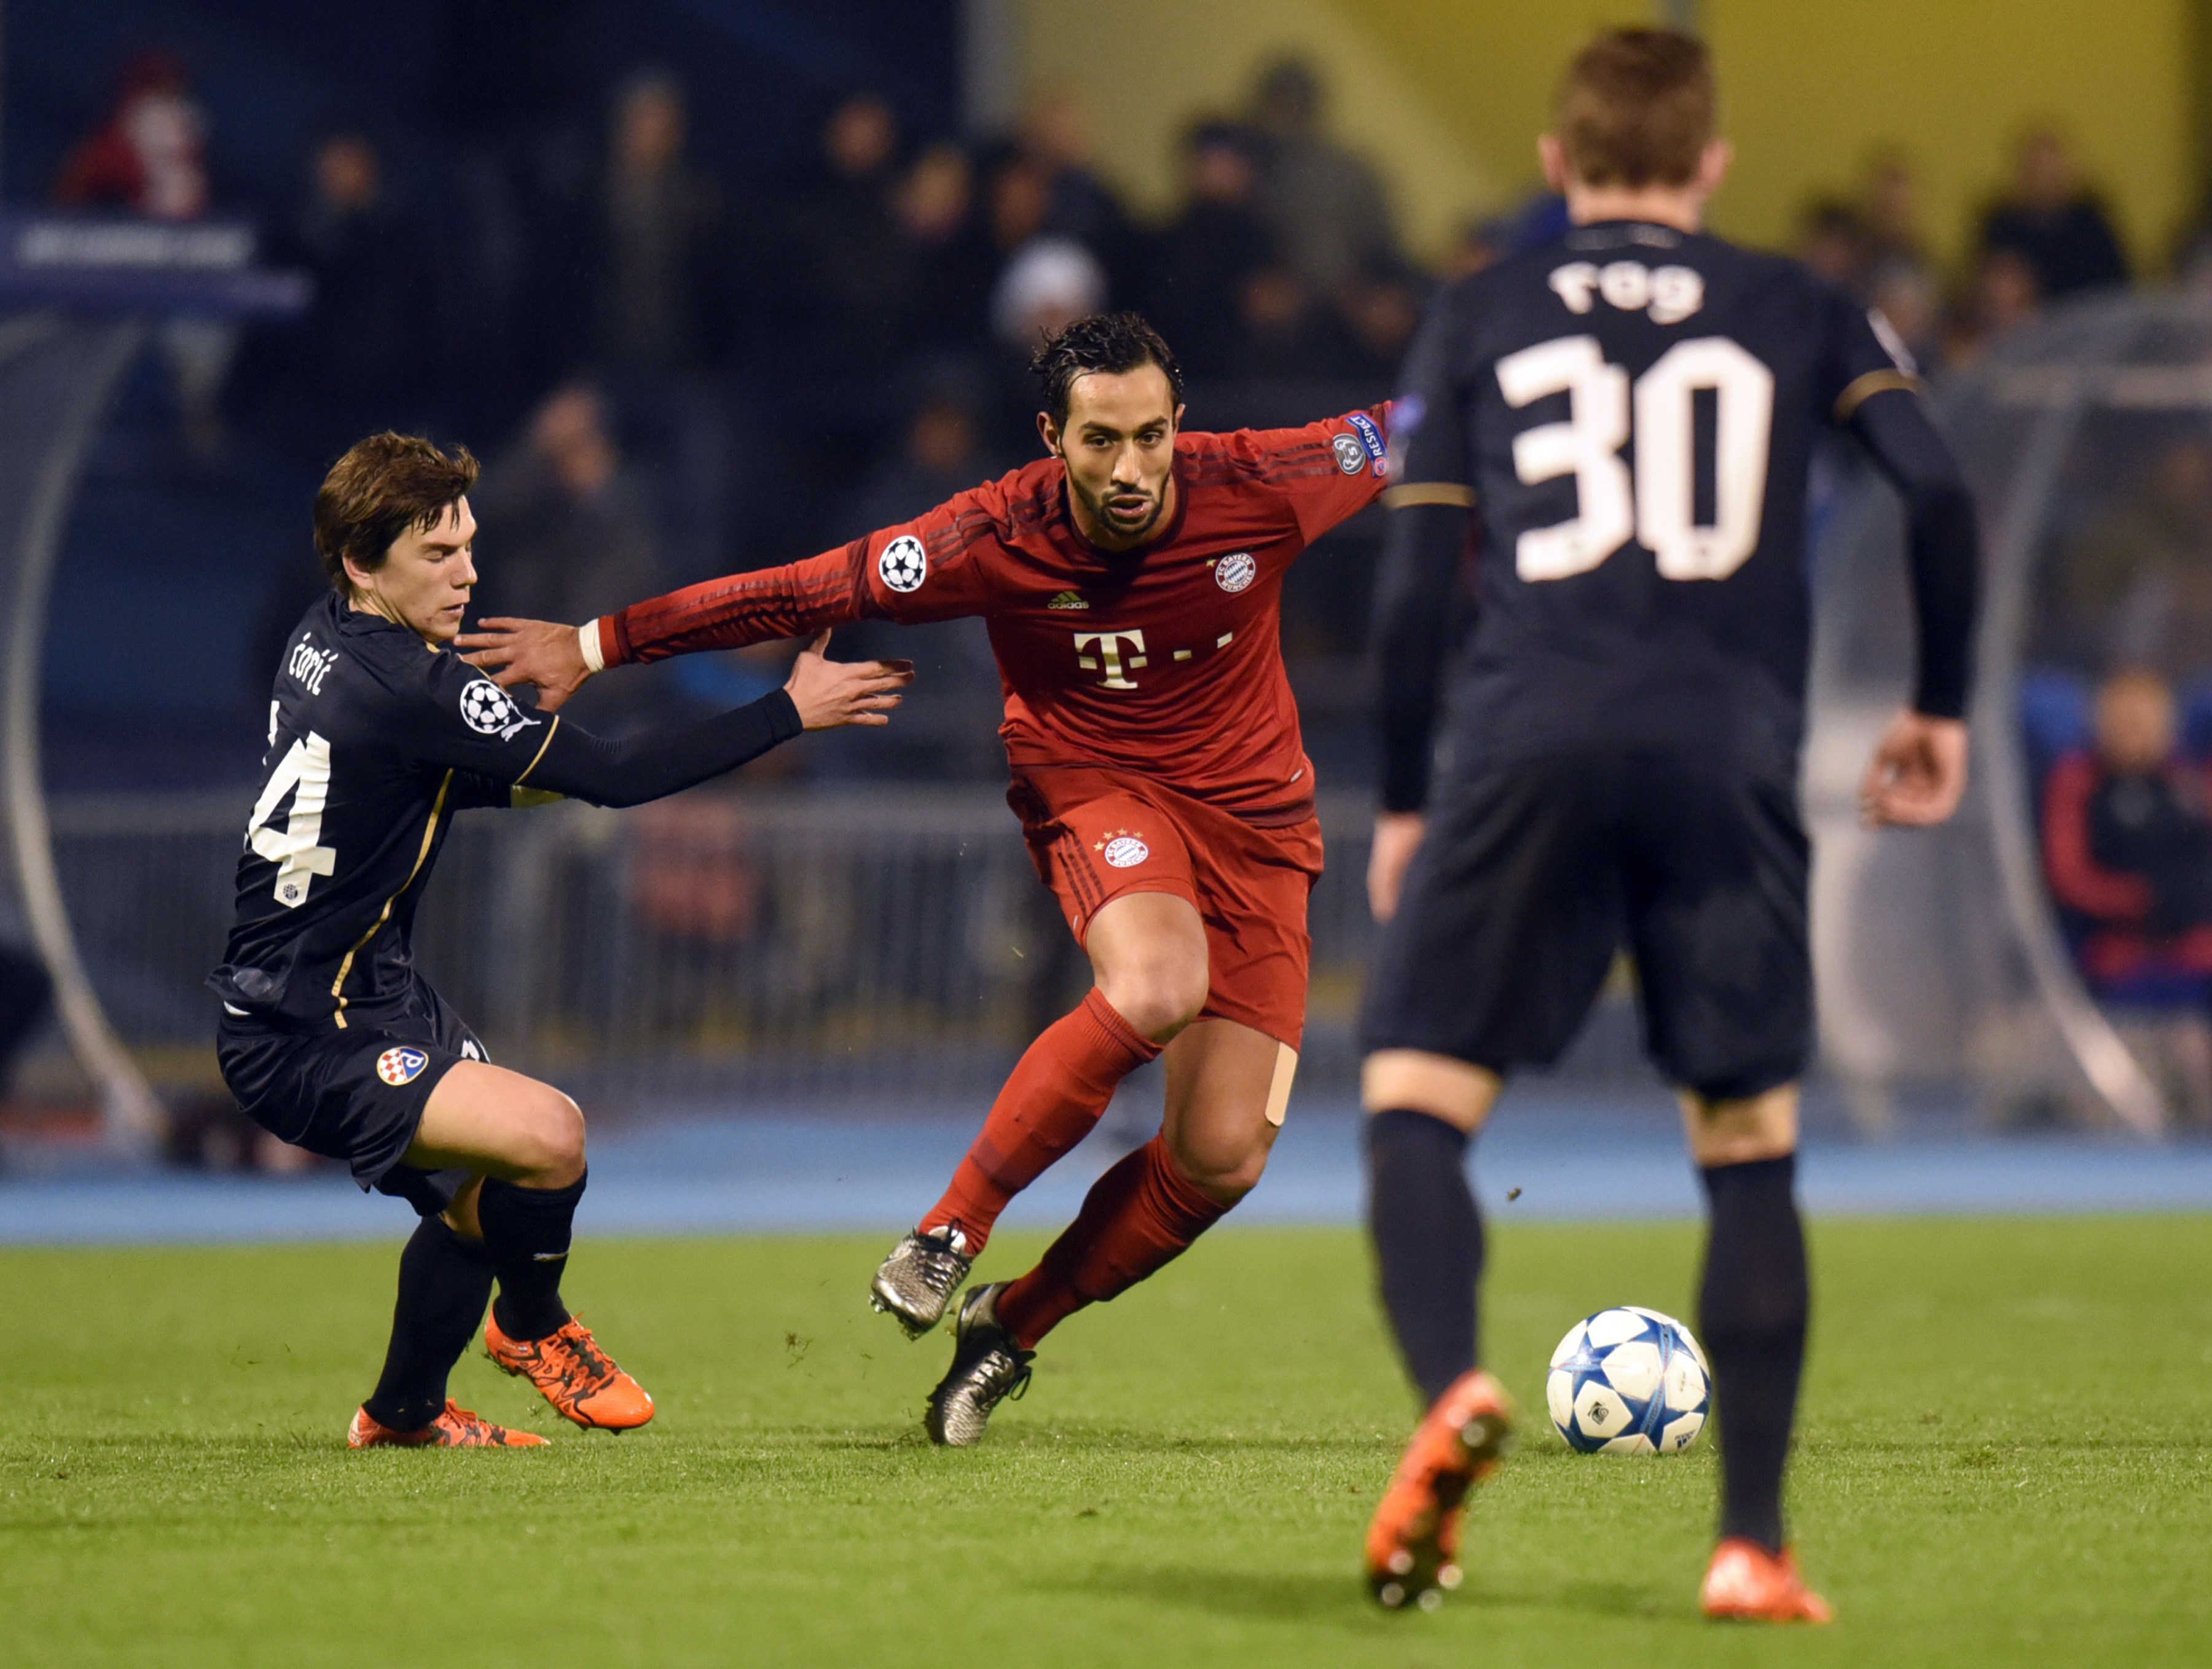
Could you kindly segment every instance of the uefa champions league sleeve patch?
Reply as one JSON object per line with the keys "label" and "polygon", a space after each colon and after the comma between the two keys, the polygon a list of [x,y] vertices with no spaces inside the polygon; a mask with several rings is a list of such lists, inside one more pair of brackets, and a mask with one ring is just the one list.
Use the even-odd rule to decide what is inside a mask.
{"label": "uefa champions league sleeve patch", "polygon": [[375,1067],[379,1077],[387,1086],[400,1087],[410,1083],[422,1073],[428,1063],[428,1054],[421,1049],[402,1046],[386,1050],[378,1059]]}
{"label": "uefa champions league sleeve patch", "polygon": [[1346,476],[1358,475],[1367,464],[1365,449],[1355,435],[1341,433],[1332,441],[1332,448],[1340,470]]}
{"label": "uefa champions league sleeve patch", "polygon": [[921,542],[913,535],[901,535],[885,546],[878,560],[878,573],[885,586],[894,592],[903,594],[917,591],[926,580],[928,569],[927,555]]}
{"label": "uefa champions league sleeve patch", "polygon": [[481,677],[471,680],[461,689],[459,704],[460,715],[471,731],[506,742],[522,730],[544,722],[526,716],[507,692],[491,680]]}

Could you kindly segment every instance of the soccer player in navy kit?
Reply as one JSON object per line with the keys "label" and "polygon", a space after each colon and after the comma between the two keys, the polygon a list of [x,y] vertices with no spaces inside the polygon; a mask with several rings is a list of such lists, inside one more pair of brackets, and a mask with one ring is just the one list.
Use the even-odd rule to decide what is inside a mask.
{"label": "soccer player in navy kit", "polygon": [[[1462,1497],[1503,1458],[1512,1411],[1476,1356],[1481,1226],[1463,1161],[1508,1073],[1555,1059],[1581,1025],[1621,946],[1634,956],[1648,1054],[1677,1089],[1711,1211],[1699,1326],[1714,1368],[1723,1488],[1721,1534],[1700,1597],[1711,1617],[1826,1621],[1784,1540],[1780,1493],[1805,1341],[1809,1288],[1794,1185],[1797,1089],[1813,1034],[1805,841],[1795,802],[1809,628],[1803,531],[1809,452],[1820,423],[1849,429],[1905,499],[1919,642],[1916,689],[1880,746],[1862,795],[1869,823],[1928,826],[1947,819],[1962,795],[1978,552],[1972,501],[1887,325],[1793,261],[1738,249],[1700,232],[1702,209],[1728,167],[1705,49],[1672,32],[1624,29],[1599,35],[1567,70],[1540,155],[1574,224],[1566,236],[1443,290],[1414,345],[1393,417],[1393,513],[1377,608],[1385,772],[1370,891],[1385,929],[1363,1021],[1372,1228],[1385,1309],[1429,1410],[1370,1528],[1368,1580],[1383,1605],[1431,1604],[1455,1582]],[[1437,687],[1473,531],[1475,623],[1453,667],[1441,724]]]}
{"label": "soccer player in navy kit", "polygon": [[384,1374],[349,1429],[349,1446],[531,1446],[544,1440],[493,1425],[449,1400],[445,1382],[498,1285],[485,1343],[498,1365],[532,1381],[563,1416],[581,1426],[624,1429],[651,1418],[652,1400],[562,1307],[559,1290],[586,1170],[582,1114],[560,1090],[489,1063],[477,1038],[412,965],[410,938],[416,908],[455,812],[538,803],[568,795],[605,805],[639,804],[724,774],[805,729],[884,723],[911,671],[903,663],[830,663],[817,638],[782,689],[745,708],[617,743],[522,707],[451,650],[474,583],[473,458],[386,433],[362,440],[332,467],[315,501],[315,538],[333,590],[309,610],[290,638],[272,690],[264,780],[239,863],[236,916],[223,962],[208,980],[222,1004],[217,1046],[224,1078],[247,1114],[283,1139],[348,1162],[360,1186],[408,1199],[422,1218],[402,1256],[393,1327]]}

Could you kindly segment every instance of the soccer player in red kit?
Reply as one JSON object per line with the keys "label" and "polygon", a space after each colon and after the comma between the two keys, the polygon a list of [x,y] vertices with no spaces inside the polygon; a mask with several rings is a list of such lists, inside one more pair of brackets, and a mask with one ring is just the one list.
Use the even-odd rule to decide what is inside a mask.
{"label": "soccer player in red kit", "polygon": [[1170,1261],[1256,1183],[1285,1112],[1301,1040],[1309,962],[1307,898],[1322,863],[1310,769],[1279,647],[1280,586],[1290,564],[1315,538],[1377,500],[1386,484],[1381,409],[1282,431],[1182,433],[1181,373],[1167,345],[1143,319],[1125,313],[1078,320],[1037,352],[1046,457],[921,515],[799,563],[711,580],[575,628],[496,620],[465,645],[505,683],[531,681],[553,706],[602,666],[811,634],[861,617],[918,622],[981,615],[1001,670],[1013,807],[1036,865],[1092,961],[1097,982],[1079,1006],[1039,1035],[1014,1069],[945,1193],[878,1270],[872,1296],[915,1338],[934,1327],[1011,1199],[1090,1132],[1127,1073],[1165,1053],[1167,1106],[1161,1133],[1099,1178],[1074,1222],[1021,1278],[974,1289],[959,1307],[954,1365],[931,1397],[926,1425],[940,1444],[977,1441],[996,1403],[1026,1382],[1037,1342],[1075,1309],[1113,1297]]}

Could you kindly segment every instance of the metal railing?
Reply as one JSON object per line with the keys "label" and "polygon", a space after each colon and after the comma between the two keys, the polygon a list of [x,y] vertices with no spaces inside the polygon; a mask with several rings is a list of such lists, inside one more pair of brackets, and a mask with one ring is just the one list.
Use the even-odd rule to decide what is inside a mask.
{"label": "metal railing", "polygon": [[[451,834],[422,904],[416,939],[422,966],[502,1060],[610,1102],[663,1098],[933,1100],[988,1093],[1029,1039],[1078,999],[1089,975],[999,793],[987,790],[816,788],[704,792],[620,814],[577,804],[464,816]],[[92,976],[122,1035],[157,1083],[211,1084],[214,1004],[200,985],[227,933],[246,799],[225,795],[59,798],[52,806],[58,866]],[[1349,1084],[1356,1009],[1370,926],[1364,897],[1369,807],[1349,798],[1323,804],[1329,865],[1311,901],[1315,973],[1303,1081],[1312,1088]]]}

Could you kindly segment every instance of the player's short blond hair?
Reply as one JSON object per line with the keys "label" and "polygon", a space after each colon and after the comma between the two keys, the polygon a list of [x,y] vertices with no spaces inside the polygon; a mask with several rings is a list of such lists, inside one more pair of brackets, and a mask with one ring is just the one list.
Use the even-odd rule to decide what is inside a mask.
{"label": "player's short blond hair", "polygon": [[1635,188],[1687,185],[1696,176],[1704,150],[1717,130],[1717,93],[1710,53],[1701,42],[1677,32],[1649,28],[1617,28],[1599,33],[1571,60],[1554,94],[1553,129],[1573,179],[1584,185]]}

